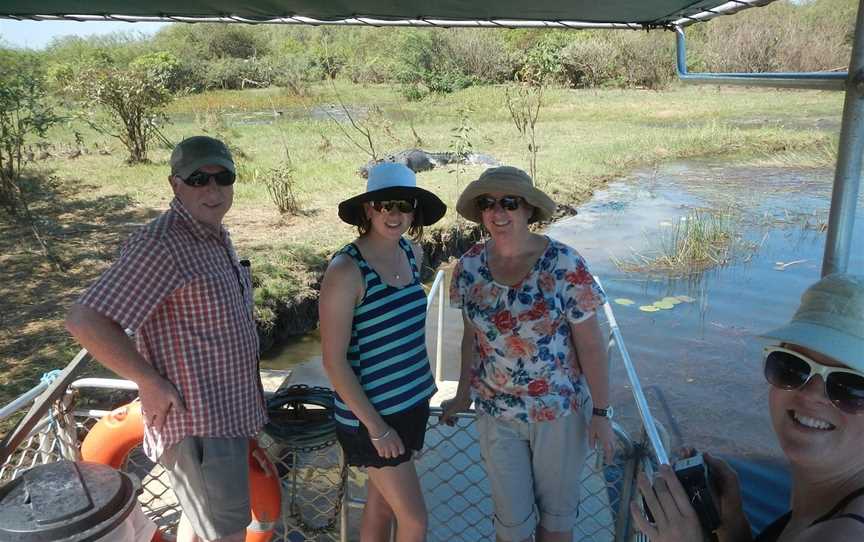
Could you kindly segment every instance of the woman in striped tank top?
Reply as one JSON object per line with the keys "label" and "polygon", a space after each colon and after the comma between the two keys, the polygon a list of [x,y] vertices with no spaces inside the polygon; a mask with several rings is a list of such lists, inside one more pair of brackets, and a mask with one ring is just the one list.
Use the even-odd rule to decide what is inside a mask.
{"label": "woman in striped tank top", "polygon": [[366,192],[339,204],[340,219],[359,228],[360,237],[336,253],[325,274],[320,295],[319,313],[324,367],[336,393],[337,435],[349,465],[367,467],[367,500],[361,520],[360,537],[362,542],[388,540],[395,519],[397,542],[425,541],[427,513],[411,453],[422,448],[429,411],[429,398],[437,391],[428,360],[425,343],[426,296],[420,281],[421,249],[402,237],[407,232],[419,241],[423,228],[436,222],[446,213],[446,206],[436,195],[417,187],[414,172],[401,164],[381,163],[370,170]]}

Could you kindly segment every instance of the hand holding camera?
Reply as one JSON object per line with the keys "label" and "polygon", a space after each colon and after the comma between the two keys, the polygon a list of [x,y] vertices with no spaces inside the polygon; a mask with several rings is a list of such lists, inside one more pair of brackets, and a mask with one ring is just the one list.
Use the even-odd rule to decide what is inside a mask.
{"label": "hand holding camera", "polygon": [[[737,480],[733,472],[723,463],[711,458],[706,461],[702,454],[695,454],[670,466],[666,465],[661,466],[652,484],[643,473],[639,479],[639,489],[642,494],[646,518],[634,502],[631,511],[638,528],[649,536],[652,542],[668,542],[703,541],[706,535],[724,527],[727,522],[726,514],[721,518],[719,503],[714,491],[721,490],[720,501],[727,501],[721,493],[726,489],[737,489]],[[711,464],[716,465],[720,471],[717,483],[712,483]],[[727,523],[738,523],[733,517]]]}

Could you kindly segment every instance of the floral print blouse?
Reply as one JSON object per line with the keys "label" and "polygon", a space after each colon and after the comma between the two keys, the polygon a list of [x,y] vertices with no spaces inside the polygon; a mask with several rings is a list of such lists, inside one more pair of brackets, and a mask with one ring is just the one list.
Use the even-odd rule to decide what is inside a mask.
{"label": "floral print blouse", "polygon": [[486,243],[478,243],[461,257],[455,269],[450,289],[451,306],[461,309],[476,329],[474,344],[476,356],[471,379],[472,397],[479,411],[499,418],[527,422],[553,420],[581,407],[583,394],[581,374],[571,340],[570,323],[576,324],[590,317],[605,301],[605,294],[593,278],[581,256],[572,248],[548,237],[548,245],[532,269],[517,285],[510,287],[495,282],[488,267]]}

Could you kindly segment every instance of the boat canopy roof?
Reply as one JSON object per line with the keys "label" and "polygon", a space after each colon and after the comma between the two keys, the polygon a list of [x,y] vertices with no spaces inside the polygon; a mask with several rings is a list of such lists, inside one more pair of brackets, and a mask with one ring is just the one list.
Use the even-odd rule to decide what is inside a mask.
{"label": "boat canopy roof", "polygon": [[244,0],[188,0],[184,2],[173,0],[0,0],[0,18],[46,20],[44,19],[154,21],[313,24],[342,24],[384,26],[432,26],[621,28],[644,29],[683,26],[752,7],[768,4],[774,0],[530,0]]}

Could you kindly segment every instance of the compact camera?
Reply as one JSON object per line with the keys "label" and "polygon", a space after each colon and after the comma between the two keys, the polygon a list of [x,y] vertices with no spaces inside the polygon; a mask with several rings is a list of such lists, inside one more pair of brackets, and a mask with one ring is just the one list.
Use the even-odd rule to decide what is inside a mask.
{"label": "compact camera", "polygon": [[[704,530],[708,532],[714,532],[720,525],[720,517],[710,489],[710,471],[700,452],[692,457],[680,460],[673,465],[673,469],[678,479],[686,492]],[[654,521],[648,506],[644,506],[649,521]]]}

